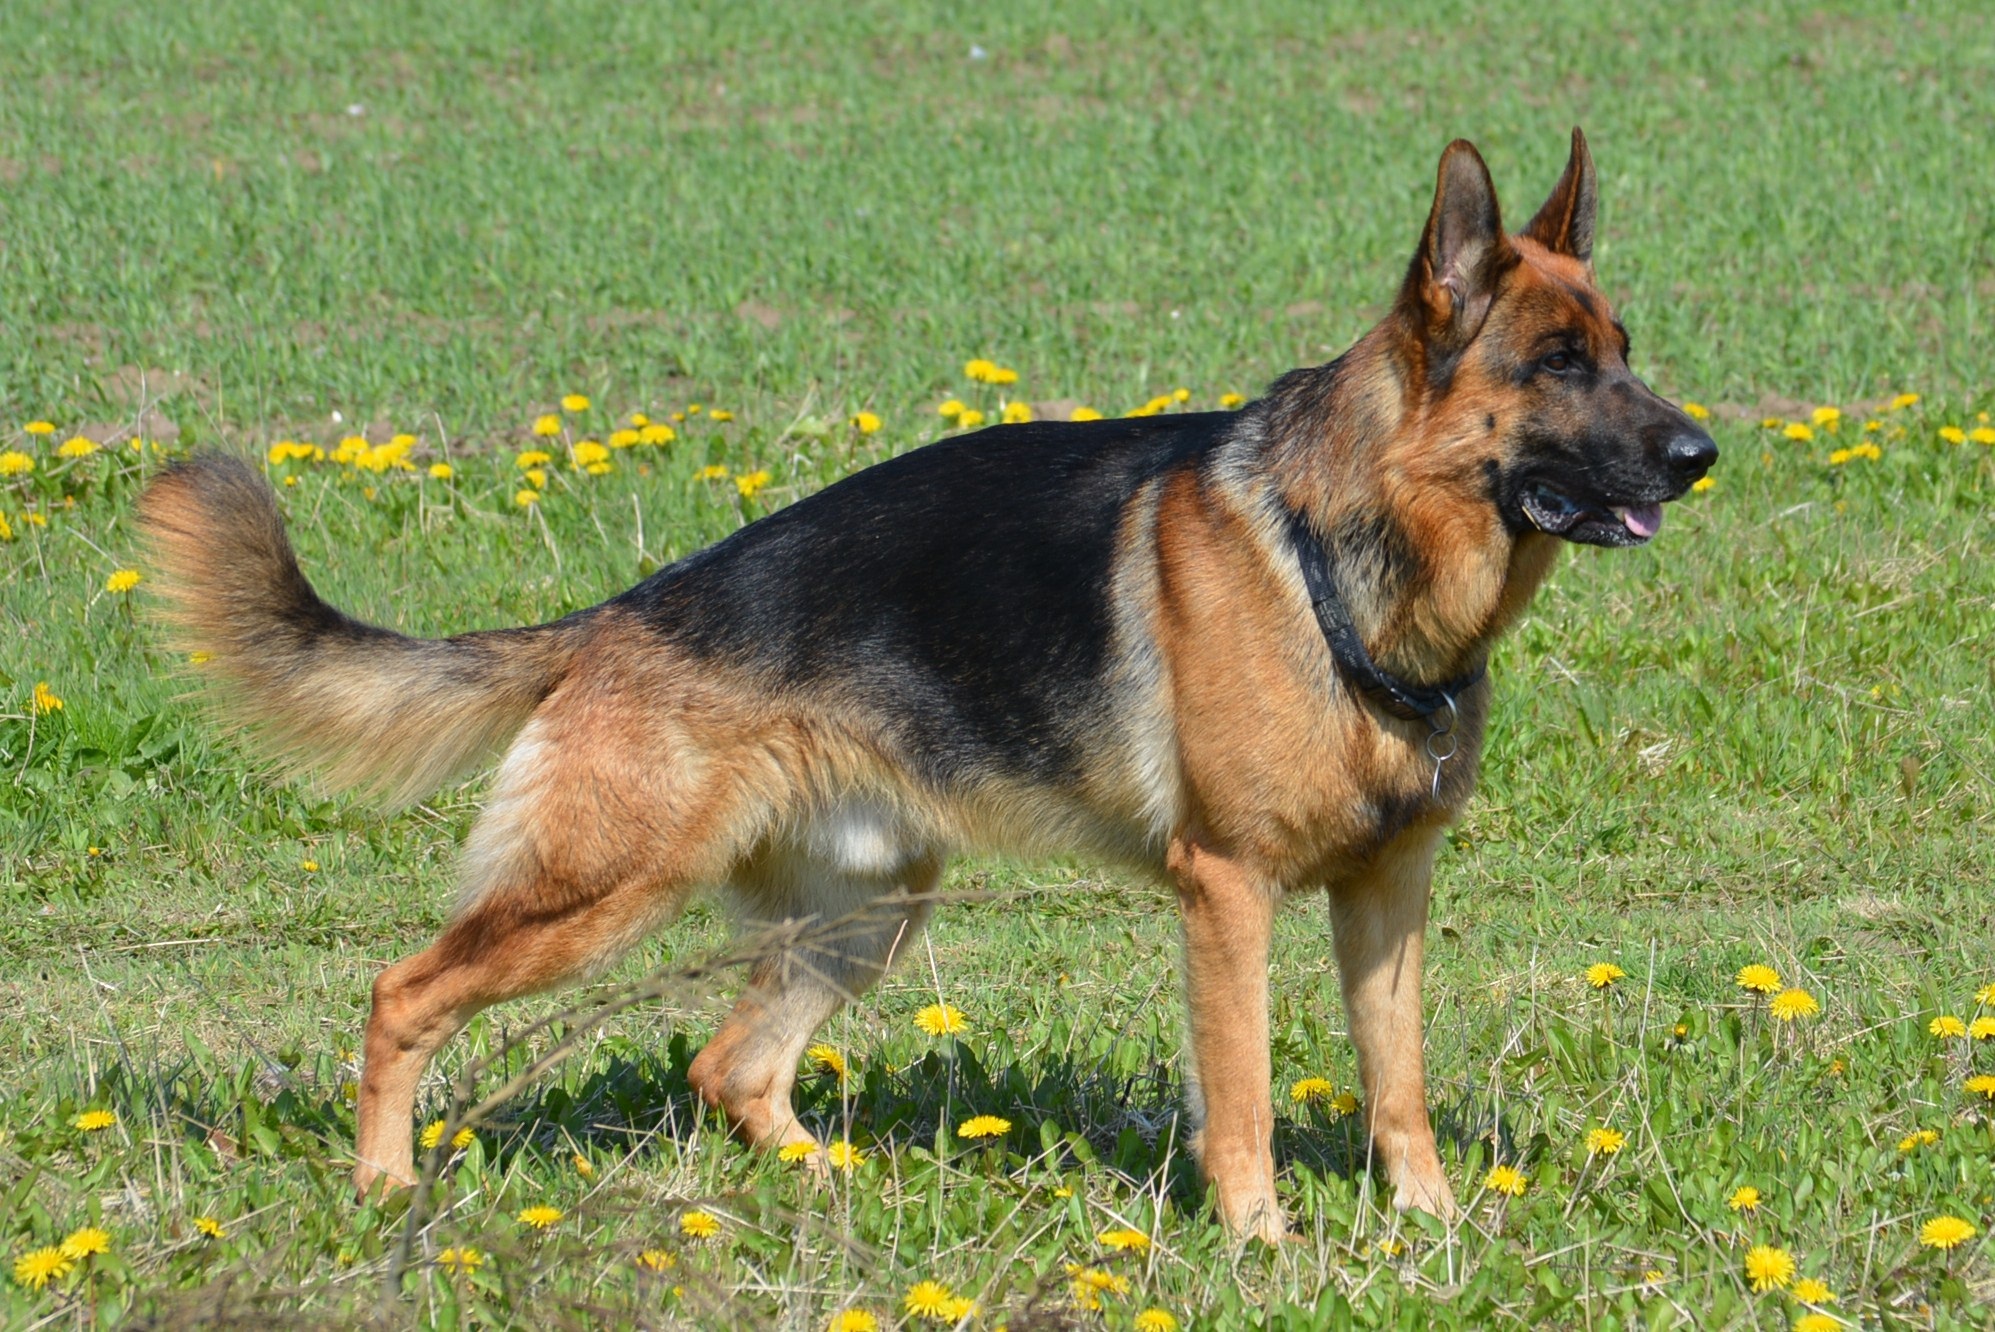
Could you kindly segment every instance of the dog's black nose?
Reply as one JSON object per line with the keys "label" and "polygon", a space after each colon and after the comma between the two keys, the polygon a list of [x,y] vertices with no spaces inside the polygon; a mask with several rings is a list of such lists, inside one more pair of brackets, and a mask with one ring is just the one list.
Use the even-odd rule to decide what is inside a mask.
{"label": "dog's black nose", "polygon": [[1668,440],[1663,451],[1666,462],[1673,471],[1686,478],[1693,480],[1702,476],[1717,460],[1718,450],[1714,442],[1707,433],[1694,427],[1678,433]]}

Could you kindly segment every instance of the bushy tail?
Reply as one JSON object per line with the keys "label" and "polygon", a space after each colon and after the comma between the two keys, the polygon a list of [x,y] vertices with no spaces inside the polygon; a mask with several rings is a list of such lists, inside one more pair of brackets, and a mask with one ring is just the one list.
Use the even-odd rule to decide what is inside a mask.
{"label": "bushy tail", "polygon": [[166,597],[165,620],[177,649],[190,654],[228,721],[251,730],[269,754],[291,769],[313,770],[334,786],[360,790],[392,806],[415,800],[494,752],[515,734],[563,675],[584,627],[578,618],[538,627],[471,633],[440,640],[415,639],[358,622],[322,601],[298,568],[271,486],[252,466],[235,458],[207,454],[173,465],[153,480],[139,503],[139,522],[151,545],[154,586]]}

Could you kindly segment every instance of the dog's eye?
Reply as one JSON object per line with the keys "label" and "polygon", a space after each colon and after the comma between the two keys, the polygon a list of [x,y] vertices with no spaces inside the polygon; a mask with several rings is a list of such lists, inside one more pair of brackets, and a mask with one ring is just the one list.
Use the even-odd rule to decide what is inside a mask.
{"label": "dog's eye", "polygon": [[1540,362],[1544,369],[1554,374],[1564,374],[1575,368],[1574,358],[1566,352],[1558,351],[1547,356]]}

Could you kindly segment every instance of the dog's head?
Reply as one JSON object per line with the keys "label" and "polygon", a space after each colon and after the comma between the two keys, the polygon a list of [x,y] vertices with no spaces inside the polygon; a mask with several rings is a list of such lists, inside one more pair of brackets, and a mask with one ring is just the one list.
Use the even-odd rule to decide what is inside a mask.
{"label": "dog's head", "polygon": [[1521,234],[1506,234],[1488,169],[1472,144],[1457,139],[1441,157],[1435,201],[1395,310],[1420,366],[1431,419],[1452,421],[1461,434],[1487,444],[1477,452],[1490,498],[1505,524],[1515,533],[1542,532],[1585,544],[1632,547],[1648,540],[1661,527],[1663,503],[1681,497],[1717,460],[1716,444],[1685,412],[1652,392],[1628,367],[1629,336],[1596,283],[1591,261],[1597,197],[1595,174],[1584,136],[1575,128],[1569,163],[1549,198]]}

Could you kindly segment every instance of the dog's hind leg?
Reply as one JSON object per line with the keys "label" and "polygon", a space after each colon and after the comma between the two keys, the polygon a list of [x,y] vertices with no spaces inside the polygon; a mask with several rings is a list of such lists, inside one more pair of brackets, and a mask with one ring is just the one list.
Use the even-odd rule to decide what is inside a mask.
{"label": "dog's hind leg", "polygon": [[1439,1158],[1425,1100],[1421,975],[1432,863],[1440,835],[1438,828],[1410,829],[1381,852],[1366,874],[1330,887],[1329,901],[1346,1015],[1357,1054],[1373,1153],[1395,1190],[1395,1206],[1450,1217],[1458,1211]]}
{"label": "dog's hind leg", "polygon": [[928,900],[941,876],[941,856],[929,854],[918,859],[896,878],[851,877],[806,863],[751,866],[735,884],[765,921],[783,910],[795,929],[771,931],[771,951],[752,967],[749,982],[716,1035],[695,1059],[688,1077],[703,1100],[722,1111],[734,1132],[750,1144],[772,1148],[816,1141],[795,1116],[791,1098],[797,1065],[818,1028],[841,1007],[867,990],[918,934],[932,909]]}
{"label": "dog's hind leg", "polygon": [[608,965],[679,908],[696,884],[722,879],[756,826],[733,766],[710,750],[677,767],[659,763],[660,753],[689,752],[662,709],[647,726],[630,722],[627,711],[604,706],[605,690],[575,688],[548,701],[520,736],[499,769],[492,799],[465,847],[466,894],[456,917],[433,946],[386,969],[375,979],[360,1092],[356,1185],[363,1194],[382,1179],[413,1181],[412,1112],[421,1076],[432,1055],[479,1010],[504,1000],[561,986]]}

